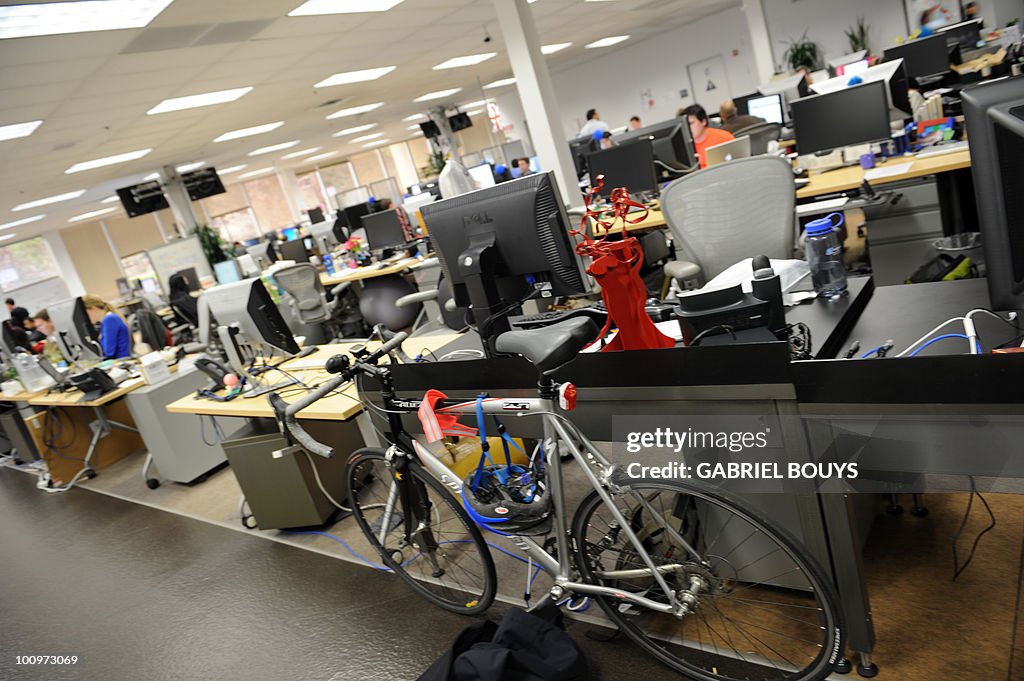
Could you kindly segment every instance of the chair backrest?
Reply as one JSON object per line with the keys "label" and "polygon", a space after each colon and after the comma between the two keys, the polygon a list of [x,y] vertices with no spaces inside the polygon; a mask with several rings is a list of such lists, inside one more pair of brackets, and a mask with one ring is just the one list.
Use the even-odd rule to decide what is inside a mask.
{"label": "chair backrest", "polygon": [[167,329],[160,317],[154,312],[148,309],[142,308],[137,311],[134,316],[134,321],[139,331],[142,342],[146,343],[154,351],[167,347]]}
{"label": "chair backrest", "polygon": [[709,280],[742,259],[762,254],[772,258],[791,258],[795,225],[795,187],[791,166],[783,159],[773,156],[758,156],[733,161],[695,172],[672,183],[661,192],[661,208],[683,259],[692,260],[700,266],[705,280]]}
{"label": "chair backrest", "polygon": [[320,282],[317,270],[311,265],[307,263],[302,263],[280,269],[274,272],[273,277],[277,284],[289,295],[294,299],[299,320],[304,323],[313,323],[325,321],[330,319],[330,311],[326,303],[326,291]]}
{"label": "chair backrest", "polygon": [[751,143],[751,155],[759,155],[767,153],[767,148],[770,141],[778,141],[781,135],[782,126],[778,123],[768,122],[764,122],[748,126],[735,132],[734,136],[738,138],[744,136],[749,136]]}

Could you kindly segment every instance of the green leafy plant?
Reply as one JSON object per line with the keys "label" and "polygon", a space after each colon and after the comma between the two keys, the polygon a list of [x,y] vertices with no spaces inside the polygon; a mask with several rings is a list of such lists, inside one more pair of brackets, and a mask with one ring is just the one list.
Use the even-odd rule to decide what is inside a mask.
{"label": "green leafy plant", "polygon": [[786,43],[788,47],[785,53],[784,58],[788,63],[792,70],[796,70],[802,67],[804,67],[811,71],[817,70],[819,62],[819,49],[817,44],[807,38],[806,30],[800,39],[795,40],[791,39]]}
{"label": "green leafy plant", "polygon": [[443,150],[438,149],[431,152],[428,158],[428,165],[421,169],[427,178],[438,176],[445,166],[446,160]]}
{"label": "green leafy plant", "polygon": [[207,225],[199,225],[192,232],[198,236],[206,258],[211,266],[217,263],[227,260],[228,258],[223,249],[224,243],[220,236],[214,229]]}
{"label": "green leafy plant", "polygon": [[845,34],[849,42],[851,52],[858,52],[862,50],[867,50],[870,55],[869,40],[869,32],[870,28],[865,22],[864,17],[858,17],[856,25],[847,28]]}
{"label": "green leafy plant", "polygon": [[2,376],[3,380],[7,381],[14,380],[18,378],[18,373],[14,367],[9,367],[3,371]]}

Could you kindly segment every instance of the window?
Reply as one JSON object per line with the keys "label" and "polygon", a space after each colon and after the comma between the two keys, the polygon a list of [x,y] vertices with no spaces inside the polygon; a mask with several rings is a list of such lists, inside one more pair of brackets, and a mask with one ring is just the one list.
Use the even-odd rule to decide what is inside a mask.
{"label": "window", "polygon": [[[319,168],[320,175],[330,199],[343,192],[356,186],[353,181],[349,162],[343,162]],[[335,205],[333,201],[329,200],[330,205]]]}
{"label": "window", "polygon": [[296,175],[296,181],[302,203],[302,209],[306,211],[317,207],[326,208],[329,204],[321,192],[320,184],[315,171]]}
{"label": "window", "polygon": [[282,188],[280,180],[276,174],[243,183],[245,191],[249,198],[249,203],[263,232],[267,232],[293,225],[295,221],[286,197]]}
{"label": "window", "polygon": [[28,286],[60,275],[48,243],[40,236],[0,248],[0,289],[7,292]]}
{"label": "window", "polygon": [[151,259],[145,251],[144,251],[121,257],[122,268],[129,283],[151,279],[158,284],[159,280],[153,267]]}
{"label": "window", "polygon": [[211,225],[220,235],[225,242],[232,243],[236,241],[244,242],[248,240],[261,238],[263,234],[251,208],[242,209],[224,214],[211,219]]}
{"label": "window", "polygon": [[384,179],[386,175],[379,156],[376,149],[353,156],[349,159],[355,171],[356,176],[360,185],[366,185]]}

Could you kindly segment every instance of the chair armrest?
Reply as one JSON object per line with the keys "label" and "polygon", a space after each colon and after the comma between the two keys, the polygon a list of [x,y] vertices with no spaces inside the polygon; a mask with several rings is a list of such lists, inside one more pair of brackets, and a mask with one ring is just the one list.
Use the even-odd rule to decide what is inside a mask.
{"label": "chair armrest", "polygon": [[691,262],[676,260],[667,262],[664,266],[664,273],[668,276],[680,282],[686,281],[695,278],[700,275],[701,271],[700,267],[696,264]]}
{"label": "chair armrest", "polygon": [[399,298],[395,302],[395,306],[400,308],[431,300],[437,299],[439,295],[438,289],[431,289],[405,295]]}
{"label": "chair armrest", "polygon": [[331,295],[336,298],[340,295],[352,285],[353,281],[347,281],[339,284],[333,287],[330,291]]}

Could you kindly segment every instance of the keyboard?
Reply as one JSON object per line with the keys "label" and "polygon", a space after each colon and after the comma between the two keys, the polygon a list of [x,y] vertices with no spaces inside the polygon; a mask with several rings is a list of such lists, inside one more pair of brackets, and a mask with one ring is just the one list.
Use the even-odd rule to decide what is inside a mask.
{"label": "keyboard", "polygon": [[969,142],[954,142],[956,143],[943,144],[927,148],[916,153],[915,156],[917,159],[921,159],[969,150]]}

